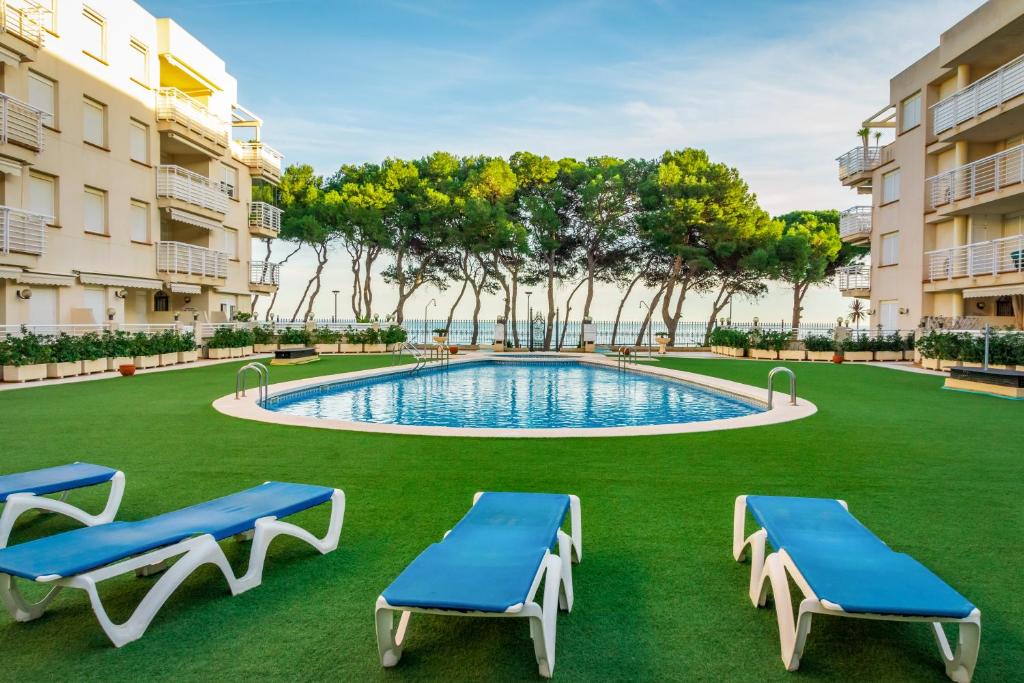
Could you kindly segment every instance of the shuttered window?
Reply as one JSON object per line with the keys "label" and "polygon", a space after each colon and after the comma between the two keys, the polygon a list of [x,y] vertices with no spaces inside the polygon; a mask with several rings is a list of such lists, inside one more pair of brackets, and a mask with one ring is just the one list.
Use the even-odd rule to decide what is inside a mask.
{"label": "shuttered window", "polygon": [[894,232],[881,236],[881,266],[896,265],[899,261],[899,232]]}
{"label": "shuttered window", "polygon": [[131,236],[131,241],[148,243],[150,241],[149,232],[149,204],[138,200],[132,200],[130,208]]}
{"label": "shuttered window", "polygon": [[85,231],[100,234],[107,234],[106,205],[106,192],[95,188],[86,187],[84,191],[83,200],[83,222]]}
{"label": "shuttered window", "polygon": [[106,106],[90,98],[83,99],[83,140],[101,147],[106,147]]}

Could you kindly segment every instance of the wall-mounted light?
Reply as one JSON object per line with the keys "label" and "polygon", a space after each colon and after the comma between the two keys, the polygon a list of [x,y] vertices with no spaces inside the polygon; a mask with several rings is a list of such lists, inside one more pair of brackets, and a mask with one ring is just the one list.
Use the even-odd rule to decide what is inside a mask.
{"label": "wall-mounted light", "polygon": [[173,318],[174,322],[178,322],[180,319],[180,313],[176,312],[175,312],[173,316]]}
{"label": "wall-mounted light", "polygon": [[114,296],[119,299],[127,299],[127,290],[123,289],[119,289],[114,291]]}
{"label": "wall-mounted light", "polygon": [[108,321],[113,321],[116,314],[116,309],[115,309],[111,307],[107,309],[106,314],[107,312]]}
{"label": "wall-mounted light", "polygon": [[907,308],[902,307],[898,309],[900,315],[904,315],[909,314],[910,310],[911,309]]}
{"label": "wall-mounted light", "polygon": [[18,299],[26,300],[30,299],[32,295],[32,290],[27,287],[16,291],[16,295]]}
{"label": "wall-mounted light", "polygon": [[184,302],[184,303],[188,304],[191,303],[191,299],[192,300],[190,296],[185,296],[183,300]]}

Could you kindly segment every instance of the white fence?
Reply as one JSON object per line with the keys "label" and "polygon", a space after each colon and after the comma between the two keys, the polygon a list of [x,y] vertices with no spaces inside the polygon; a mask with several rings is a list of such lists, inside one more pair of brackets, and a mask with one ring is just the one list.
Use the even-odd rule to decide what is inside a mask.
{"label": "white fence", "polygon": [[157,242],[157,271],[163,272],[219,278],[227,278],[227,253],[185,243],[169,241]]}
{"label": "white fence", "polygon": [[181,323],[149,324],[115,323],[111,322],[103,324],[58,324],[0,325],[0,338],[7,336],[20,336],[26,333],[30,333],[42,336],[65,334],[76,336],[92,333],[100,333],[119,330],[131,333],[140,332],[152,333],[176,329],[183,332],[192,329],[191,324],[185,325]]}
{"label": "white fence", "polygon": [[840,213],[839,232],[841,237],[847,237],[852,235],[869,234],[872,228],[872,206],[855,206]]}
{"label": "white fence", "polygon": [[880,165],[881,159],[881,147],[875,146],[859,146],[837,158],[839,166],[839,176],[841,180],[860,172],[872,170]]}
{"label": "white fence", "polygon": [[228,209],[229,192],[226,185],[179,166],[173,165],[160,165],[157,169],[157,196],[176,199],[203,208],[221,213],[226,213]]}
{"label": "white fence", "polygon": [[934,132],[938,134],[949,129],[1024,93],[1024,54],[963,89],[942,100],[931,107]]}
{"label": "white fence", "polygon": [[250,269],[249,282],[252,284],[261,285],[278,286],[280,283],[280,264],[263,261],[250,262]]}
{"label": "white fence", "polygon": [[271,147],[261,142],[249,141],[239,141],[240,160],[251,168],[260,171],[267,170],[271,175],[276,176],[280,175],[284,155]]}
{"label": "white fence", "polygon": [[5,255],[14,252],[41,255],[45,252],[45,243],[46,225],[52,217],[5,206],[0,206],[0,253]]}
{"label": "white fence", "polygon": [[841,291],[858,290],[865,290],[870,289],[870,264],[856,264],[837,269],[836,274],[836,282],[838,287]]}
{"label": "white fence", "polygon": [[41,110],[6,94],[0,93],[0,142],[18,144],[37,152],[42,151],[44,138],[43,124],[48,114]]}
{"label": "white fence", "polygon": [[38,47],[42,46],[44,33],[43,24],[50,14],[50,10],[31,0],[0,0],[0,19],[3,31],[17,36],[33,46]]}
{"label": "white fence", "polygon": [[947,204],[1011,186],[1020,185],[1024,179],[1024,144],[1022,144],[932,177],[926,180],[926,194],[931,210]]}
{"label": "white fence", "polygon": [[281,224],[282,210],[268,203],[255,201],[250,203],[249,210],[249,224],[250,228],[269,230],[275,232],[279,232],[281,228]]}
{"label": "white fence", "polygon": [[1024,234],[1000,239],[932,251],[925,253],[926,271],[930,280],[950,279],[957,277],[984,275],[1024,271]]}
{"label": "white fence", "polygon": [[157,89],[156,100],[156,120],[161,121],[170,121],[181,125],[191,130],[195,130],[203,136],[212,140],[223,146],[227,146],[229,141],[229,128],[228,123],[212,113],[201,103],[177,88],[169,87]]}

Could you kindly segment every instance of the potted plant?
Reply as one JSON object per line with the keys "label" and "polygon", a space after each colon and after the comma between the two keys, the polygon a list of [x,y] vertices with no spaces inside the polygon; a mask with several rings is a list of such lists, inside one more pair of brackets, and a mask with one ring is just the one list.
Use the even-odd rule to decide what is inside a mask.
{"label": "potted plant", "polygon": [[779,331],[760,331],[757,335],[752,337],[751,341],[750,356],[757,359],[768,359],[775,360],[779,358],[779,351],[789,342],[789,337],[788,333]]}
{"label": "potted plant", "polygon": [[279,346],[282,350],[287,349],[291,349],[306,348],[310,346],[311,340],[311,335],[309,331],[303,328],[286,328],[278,335]]}
{"label": "potted plant", "polygon": [[363,332],[359,330],[348,329],[341,334],[342,341],[339,344],[339,351],[342,353],[359,353],[363,350],[364,338]]}
{"label": "potted plant", "polygon": [[46,344],[45,338],[29,332],[25,332],[23,327],[23,333],[19,336],[9,336],[0,343],[0,360],[3,364],[3,379],[7,382],[22,382],[43,379],[47,377],[47,364],[52,356],[51,348]]}
{"label": "potted plant", "polygon": [[671,340],[671,339],[667,331],[659,331],[655,333],[655,340],[659,346],[658,353],[664,355],[667,351],[667,347]]}
{"label": "potted plant", "polygon": [[241,328],[232,331],[232,357],[244,357],[253,354],[253,335],[250,329]]}
{"label": "potted plant", "polygon": [[81,374],[91,374],[107,371],[107,362],[103,340],[96,332],[91,332],[78,337],[79,354],[81,366],[80,370]]}
{"label": "potted plant", "polygon": [[835,352],[835,343],[833,338],[828,335],[809,335],[803,341],[806,352],[807,359],[811,361],[831,361]]}
{"label": "potted plant", "polygon": [[381,342],[381,331],[372,327],[363,331],[364,343],[364,352],[371,353],[378,353],[385,352],[386,348],[385,344]]}
{"label": "potted plant", "polygon": [[314,346],[318,354],[323,354],[328,353],[333,354],[339,352],[339,341],[340,334],[326,327],[321,327],[314,331]]}
{"label": "potted plant", "polygon": [[159,352],[154,341],[154,337],[143,332],[139,332],[131,336],[133,363],[138,368],[143,369],[157,367],[160,362],[160,357]]}
{"label": "potted plant", "polygon": [[124,331],[118,330],[113,332],[105,331],[102,338],[106,360],[106,370],[111,371],[118,370],[121,366],[133,363],[133,341],[131,335]]}
{"label": "potted plant", "polygon": [[874,360],[873,341],[866,334],[861,333],[852,335],[843,341],[841,348],[844,360],[848,361],[865,362]]}
{"label": "potted plant", "polygon": [[738,330],[722,327],[716,327],[709,336],[708,343],[714,353],[734,357],[745,357],[750,343],[750,339],[748,333]]}
{"label": "potted plant", "polygon": [[448,328],[434,328],[433,331],[433,341],[440,345],[444,345],[447,343],[448,335]]}
{"label": "potted plant", "polygon": [[259,353],[271,353],[278,349],[278,344],[273,329],[265,326],[257,325],[252,329],[253,337],[253,344],[254,352]]}
{"label": "potted plant", "polygon": [[903,359],[903,339],[899,332],[894,332],[889,335],[876,337],[872,348],[874,355],[876,361],[899,361]]}
{"label": "potted plant", "polygon": [[799,340],[795,338],[795,332],[787,334],[787,339],[784,345],[779,350],[779,356],[780,360],[803,361],[807,359],[807,353],[805,345]]}
{"label": "potted plant", "polygon": [[406,341],[408,337],[407,333],[401,326],[393,324],[381,332],[381,340],[386,346],[386,351],[393,351],[397,346]]}
{"label": "potted plant", "polygon": [[176,330],[165,330],[154,335],[152,340],[154,345],[155,350],[159,353],[159,362],[160,366],[169,366],[178,363],[178,334]]}
{"label": "potted plant", "polygon": [[225,359],[230,358],[232,354],[231,349],[234,344],[234,334],[232,329],[223,327],[216,329],[211,337],[206,343],[207,351],[207,357],[211,359]]}
{"label": "potted plant", "polygon": [[188,363],[195,362],[198,358],[198,350],[195,341],[194,333],[191,330],[177,336],[177,354],[179,363]]}
{"label": "potted plant", "polygon": [[62,332],[50,342],[51,357],[47,365],[47,378],[62,378],[70,376],[77,376],[81,371],[81,365],[77,338]]}

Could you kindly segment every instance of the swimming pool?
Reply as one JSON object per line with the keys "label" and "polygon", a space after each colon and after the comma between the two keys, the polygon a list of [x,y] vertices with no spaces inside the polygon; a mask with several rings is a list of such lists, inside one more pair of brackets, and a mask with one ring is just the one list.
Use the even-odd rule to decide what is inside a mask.
{"label": "swimming pool", "polygon": [[634,371],[621,371],[612,366],[574,360],[537,360],[477,360],[451,365],[448,369],[428,368],[415,373],[403,372],[361,379],[318,384],[272,396],[262,407],[272,412],[312,419],[381,424],[473,429],[591,429],[678,424],[737,418],[764,412],[767,407],[736,395],[687,382]]}

